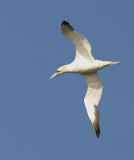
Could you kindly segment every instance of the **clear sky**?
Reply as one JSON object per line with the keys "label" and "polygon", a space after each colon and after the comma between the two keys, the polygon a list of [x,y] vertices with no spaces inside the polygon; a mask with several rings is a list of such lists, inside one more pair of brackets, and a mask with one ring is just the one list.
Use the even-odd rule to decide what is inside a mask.
{"label": "clear sky", "polygon": [[[5,160],[87,160],[91,159],[96,160],[119,160],[134,159],[134,106],[133,102],[134,96],[134,70],[134,1],[132,0],[75,0],[12,0],[0,0],[0,159]],[[87,115],[83,100],[86,93],[87,87],[86,83],[80,75],[70,74],[65,74],[49,81],[49,78],[56,70],[59,66],[72,62],[75,56],[75,49],[73,44],[65,37],[61,34],[60,25],[63,20],[69,21],[75,30],[86,36],[92,47],[92,54],[96,59],[107,60],[121,60],[120,64],[110,66],[99,71],[99,76],[101,77],[104,88],[101,100],[99,105],[101,134],[99,140],[95,135],[89,119]]]}

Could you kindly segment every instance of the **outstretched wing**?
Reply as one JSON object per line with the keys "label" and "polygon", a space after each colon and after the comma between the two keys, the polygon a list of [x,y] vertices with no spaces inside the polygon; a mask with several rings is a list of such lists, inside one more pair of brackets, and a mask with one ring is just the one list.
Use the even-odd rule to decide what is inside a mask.
{"label": "outstretched wing", "polygon": [[99,120],[99,112],[97,108],[102,94],[103,88],[101,81],[102,80],[98,77],[97,72],[96,73],[88,74],[82,74],[82,75],[86,81],[88,85],[88,87],[86,95],[84,99],[84,101],[88,115],[91,121],[92,125],[97,137],[99,137],[100,133]]}
{"label": "outstretched wing", "polygon": [[87,39],[82,35],[74,31],[73,27],[67,22],[65,21],[63,21],[61,25],[61,30],[64,36],[65,36],[71,40],[74,44],[76,48],[76,57],[74,58],[82,58],[89,59],[90,62],[93,62],[94,60],[94,59],[91,53],[91,47]]}

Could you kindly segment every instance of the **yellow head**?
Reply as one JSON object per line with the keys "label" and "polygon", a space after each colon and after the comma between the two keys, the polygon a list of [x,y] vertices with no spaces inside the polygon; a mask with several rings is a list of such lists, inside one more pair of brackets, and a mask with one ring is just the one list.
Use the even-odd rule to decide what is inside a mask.
{"label": "yellow head", "polygon": [[51,79],[57,76],[66,72],[66,66],[61,66],[63,67],[59,67],[57,70],[50,78]]}

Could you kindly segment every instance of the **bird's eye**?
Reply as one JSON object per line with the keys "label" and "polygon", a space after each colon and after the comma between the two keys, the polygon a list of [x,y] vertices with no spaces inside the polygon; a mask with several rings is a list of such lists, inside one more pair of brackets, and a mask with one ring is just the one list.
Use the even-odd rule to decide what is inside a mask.
{"label": "bird's eye", "polygon": [[57,70],[56,73],[60,72],[61,71]]}

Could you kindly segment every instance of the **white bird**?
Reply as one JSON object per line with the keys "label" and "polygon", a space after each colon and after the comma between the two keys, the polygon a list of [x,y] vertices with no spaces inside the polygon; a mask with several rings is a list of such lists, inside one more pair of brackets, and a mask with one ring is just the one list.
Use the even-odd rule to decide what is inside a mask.
{"label": "white bird", "polygon": [[101,81],[97,73],[97,71],[104,67],[114,64],[119,63],[119,61],[102,61],[94,59],[94,58],[91,53],[91,47],[87,39],[82,35],[74,31],[73,27],[67,22],[65,21],[63,21],[61,25],[61,30],[63,35],[70,39],[74,44],[76,48],[76,55],[75,60],[71,63],[67,65],[65,65],[57,69],[56,73],[51,76],[50,79],[54,78],[54,77],[67,72],[72,73],[77,73],[82,75],[86,81],[88,86],[86,95],[84,99],[84,101],[88,115],[90,119],[95,133],[98,138],[100,134],[99,120],[99,116],[98,105],[102,94],[103,88]]}

